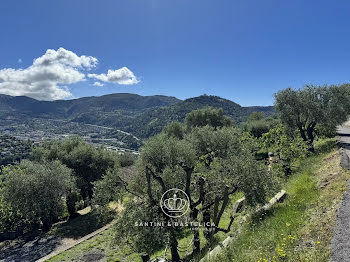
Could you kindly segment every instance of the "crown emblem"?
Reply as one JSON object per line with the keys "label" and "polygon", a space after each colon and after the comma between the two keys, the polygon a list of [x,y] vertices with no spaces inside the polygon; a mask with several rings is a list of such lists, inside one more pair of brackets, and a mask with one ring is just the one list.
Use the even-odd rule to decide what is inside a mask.
{"label": "crown emblem", "polygon": [[160,203],[160,205],[163,211],[167,216],[177,218],[175,217],[180,217],[182,216],[188,211],[189,207],[189,199],[186,193],[180,189],[174,188],[165,192],[162,196]]}
{"label": "crown emblem", "polygon": [[165,199],[163,202],[164,207],[170,212],[174,213],[178,212],[182,212],[185,207],[186,207],[187,201],[184,199],[177,197],[177,193],[174,193],[172,197]]}

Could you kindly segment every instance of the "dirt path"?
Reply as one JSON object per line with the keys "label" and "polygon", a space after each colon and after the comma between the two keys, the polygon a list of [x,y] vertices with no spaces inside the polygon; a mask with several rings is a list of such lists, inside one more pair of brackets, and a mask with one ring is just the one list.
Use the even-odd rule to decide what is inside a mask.
{"label": "dirt path", "polygon": [[[348,183],[347,192],[345,192],[341,205],[337,213],[336,221],[336,225],[334,229],[334,234],[333,238],[331,242],[331,262],[350,262],[350,180]],[[342,157],[341,164],[344,168],[350,169],[350,121],[348,121],[338,128],[337,132],[339,136],[338,142],[341,147],[341,153]]]}
{"label": "dirt path", "polygon": [[31,241],[27,242],[23,241],[25,240],[9,241],[1,244],[0,249],[0,262],[20,262],[45,261],[77,245],[86,240],[91,238],[107,229],[115,223],[111,222],[103,227],[79,239],[65,238],[54,236],[40,236]]}

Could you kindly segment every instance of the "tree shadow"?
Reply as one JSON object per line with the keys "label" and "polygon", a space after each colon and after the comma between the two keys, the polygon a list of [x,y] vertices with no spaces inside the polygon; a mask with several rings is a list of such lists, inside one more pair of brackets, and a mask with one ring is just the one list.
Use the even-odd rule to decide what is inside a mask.
{"label": "tree shadow", "polygon": [[50,234],[65,238],[69,238],[78,239],[87,235],[99,229],[107,224],[112,221],[115,216],[115,212],[110,212],[106,215],[101,216],[100,214],[94,212],[90,212],[83,215],[79,215],[65,222],[56,225],[50,230]]}
{"label": "tree shadow", "polygon": [[51,253],[62,243],[62,239],[55,236],[47,236],[43,237],[39,236],[33,240],[28,242],[23,239],[17,240],[15,245],[13,241],[9,241],[3,244],[0,248],[0,261],[9,262],[17,261],[24,262],[35,261]]}

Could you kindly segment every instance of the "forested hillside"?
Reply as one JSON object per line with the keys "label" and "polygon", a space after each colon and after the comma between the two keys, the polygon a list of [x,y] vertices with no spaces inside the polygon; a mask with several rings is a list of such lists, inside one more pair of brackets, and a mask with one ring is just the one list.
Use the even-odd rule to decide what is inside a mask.
{"label": "forested hillside", "polygon": [[203,108],[209,106],[215,108],[222,108],[225,115],[230,116],[234,121],[238,123],[246,120],[253,111],[264,112],[266,116],[273,114],[274,111],[272,106],[264,107],[243,107],[238,104],[226,99],[216,96],[211,96],[203,95],[198,97],[187,99],[183,101],[167,107],[153,108],[138,116],[132,121],[131,125],[127,126],[126,131],[130,132],[141,138],[146,138],[154,135],[158,133],[168,124],[174,121],[178,121],[182,122],[187,114],[194,110]]}
{"label": "forested hillside", "polygon": [[225,114],[231,117],[234,121],[239,122],[246,120],[249,115],[255,111],[261,111],[268,115],[273,114],[273,107],[243,107],[229,100],[214,96],[209,96],[205,95],[189,99],[182,101],[174,97],[162,96],[158,95],[152,96],[143,96],[132,94],[121,93],[95,97],[87,97],[71,100],[49,101],[38,101],[34,99],[26,97],[13,97],[4,95],[0,95],[0,119],[14,121],[20,123],[24,120],[29,120],[34,118],[53,119],[62,119],[80,123],[92,124],[117,128],[131,133],[141,138],[146,138],[158,133],[169,123],[175,120],[179,121],[183,121],[186,114],[193,110],[202,108],[208,106],[216,108],[223,108]]}

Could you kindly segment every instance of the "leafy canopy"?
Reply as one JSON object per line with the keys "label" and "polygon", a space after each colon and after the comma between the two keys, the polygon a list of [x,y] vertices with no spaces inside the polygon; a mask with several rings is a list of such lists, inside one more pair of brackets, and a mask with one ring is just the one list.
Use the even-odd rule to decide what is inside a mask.
{"label": "leafy canopy", "polygon": [[[137,163],[139,171],[129,183],[128,190],[134,192],[135,198],[130,202],[120,218],[120,224],[127,225],[117,233],[118,242],[123,240],[138,244],[132,247],[139,252],[153,252],[155,248],[169,243],[173,260],[178,262],[177,237],[186,232],[187,228],[160,227],[155,230],[148,230],[148,228],[136,227],[132,224],[141,219],[148,221],[172,221],[160,210],[159,203],[162,195],[167,189],[178,188],[186,192],[190,200],[190,212],[180,219],[197,222],[213,222],[216,226],[214,232],[206,235],[210,243],[214,234],[220,231],[228,232],[229,229],[220,228],[219,223],[223,213],[228,205],[229,196],[241,191],[250,205],[254,205],[265,202],[267,196],[274,187],[273,178],[264,165],[255,160],[252,150],[252,146],[246,136],[242,136],[241,132],[238,128],[232,127],[232,121],[227,121],[221,110],[206,108],[191,113],[186,117],[185,124],[175,123],[165,128],[162,133],[147,140],[141,150],[140,158]],[[200,240],[198,230],[193,230],[193,255],[200,251]],[[154,247],[148,239],[159,239]]]}
{"label": "leafy canopy", "polygon": [[350,108],[350,87],[349,83],[344,85],[336,86],[319,86],[307,85],[305,88],[296,90],[289,88],[280,91],[275,94],[275,107],[280,113],[281,121],[287,128],[291,132],[297,129],[299,132],[302,139],[309,144],[309,151],[313,151],[313,143],[315,136],[315,131],[318,127],[321,130],[335,130],[336,126],[346,121]]}
{"label": "leafy canopy", "polygon": [[43,162],[57,160],[73,170],[73,174],[77,179],[77,185],[80,190],[81,194],[84,199],[91,199],[93,194],[93,182],[94,182],[102,178],[102,176],[106,174],[109,169],[115,169],[118,165],[118,156],[113,152],[108,151],[100,147],[97,148],[92,145],[88,144],[80,137],[72,137],[66,139],[63,141],[56,140],[43,143],[42,146],[36,148],[33,153],[34,161]]}
{"label": "leafy canopy", "polygon": [[49,229],[54,221],[58,221],[58,218],[64,215],[65,211],[64,199],[74,187],[74,179],[70,170],[58,161],[53,161],[49,163],[40,164],[25,160],[16,166],[6,166],[1,172],[1,178],[2,182],[0,192],[0,201],[1,205],[5,206],[7,210],[12,212],[4,213],[0,212],[0,228],[7,230],[13,230],[20,226],[30,227],[36,225],[41,226],[45,230]]}

